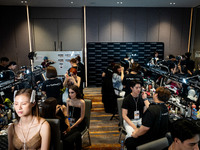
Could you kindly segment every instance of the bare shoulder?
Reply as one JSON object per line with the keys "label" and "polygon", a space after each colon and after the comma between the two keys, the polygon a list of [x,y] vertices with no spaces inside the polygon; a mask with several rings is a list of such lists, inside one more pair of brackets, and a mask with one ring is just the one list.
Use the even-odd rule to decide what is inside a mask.
{"label": "bare shoulder", "polygon": [[14,123],[13,123],[9,125],[8,128],[8,133],[13,131],[14,125]]}
{"label": "bare shoulder", "polygon": [[80,101],[81,105],[84,105],[85,103],[85,102],[82,98]]}
{"label": "bare shoulder", "polygon": [[40,123],[44,124],[49,122],[45,120],[47,119],[41,117],[40,119]]}
{"label": "bare shoulder", "polygon": [[8,131],[7,129],[8,133],[8,138],[12,138],[14,134],[14,129],[15,131],[14,126],[18,123],[13,123],[8,126]]}
{"label": "bare shoulder", "polygon": [[44,118],[40,118],[41,130],[42,131],[46,131],[50,130],[50,126],[48,122],[48,120],[47,122]]}

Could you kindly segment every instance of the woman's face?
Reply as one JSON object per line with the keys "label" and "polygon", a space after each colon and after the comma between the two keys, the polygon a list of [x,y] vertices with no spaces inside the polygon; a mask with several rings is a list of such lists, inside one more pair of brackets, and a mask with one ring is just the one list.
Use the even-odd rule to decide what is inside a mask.
{"label": "woman's face", "polygon": [[70,72],[71,76],[75,77],[77,75],[72,72]]}
{"label": "woman's face", "polygon": [[31,115],[32,111],[32,106],[33,108],[34,104],[30,103],[30,99],[26,94],[22,94],[15,97],[14,107],[16,112],[19,117],[22,117],[26,116]]}
{"label": "woman's face", "polygon": [[74,90],[70,89],[69,90],[69,97],[70,95],[71,99],[75,99],[76,97],[76,92]]}

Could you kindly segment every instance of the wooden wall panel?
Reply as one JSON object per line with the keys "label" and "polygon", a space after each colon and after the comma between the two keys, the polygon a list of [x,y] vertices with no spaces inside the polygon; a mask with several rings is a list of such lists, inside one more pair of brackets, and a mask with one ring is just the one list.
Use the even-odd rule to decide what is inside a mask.
{"label": "wooden wall panel", "polygon": [[[108,38],[109,33],[109,29],[107,27],[104,32],[102,28],[98,30],[95,30],[89,27],[100,28],[100,26],[106,27],[105,25],[108,21],[109,16],[110,18],[110,22],[111,28],[110,32],[111,36],[111,41],[114,42],[164,42],[165,48],[165,56],[172,54],[176,55],[177,54],[183,54],[187,48],[187,44],[189,31],[189,24],[190,18],[189,16],[190,12],[190,8],[100,8],[97,7],[93,8],[87,8],[87,14],[90,16],[87,16],[87,32],[90,34],[87,34],[87,42],[106,42]],[[101,23],[96,21],[95,15],[97,10],[99,16],[103,16],[108,9],[112,10],[106,15],[108,15],[105,19],[101,17]],[[94,16],[92,19],[90,15]],[[96,40],[98,35],[98,41]]]}
{"label": "wooden wall panel", "polygon": [[124,41],[131,42],[131,41],[135,41],[136,39],[136,12],[135,10],[131,8],[128,8],[124,10],[124,17],[123,15],[124,21],[124,30],[123,28],[124,34]]}
{"label": "wooden wall panel", "polygon": [[180,55],[181,47],[182,27],[183,13],[181,9],[175,9],[177,10],[172,10],[171,26],[170,41],[169,46],[170,44],[169,50],[171,53],[172,54],[176,56],[176,55]]}
{"label": "wooden wall panel", "polygon": [[64,7],[58,7],[60,8],[56,7],[31,7],[30,10],[30,18],[44,18],[42,19],[47,18],[66,18],[70,19],[79,18],[83,18],[82,11],[83,11],[82,8],[74,8],[76,7],[71,8],[67,7],[68,8]]}
{"label": "wooden wall panel", "polygon": [[99,25],[98,10],[99,9],[93,8],[87,8],[86,13],[87,13],[86,17],[87,15],[87,27],[86,31],[87,35],[87,41],[90,42],[90,41],[97,42],[100,40],[98,38],[99,34],[98,36],[99,31],[98,27]]}
{"label": "wooden wall panel", "polygon": [[0,57],[7,57],[12,61],[16,61],[19,67],[20,66],[25,65],[29,65],[28,53],[29,53],[28,33],[26,17],[26,9],[27,8],[23,7],[0,6],[0,16],[1,20],[0,25]]}
{"label": "wooden wall panel", "polygon": [[171,19],[171,13],[169,9],[167,9],[164,11],[160,10],[160,18],[159,33],[159,42],[164,42],[164,48],[165,58],[168,54],[169,56],[170,51],[169,53],[169,46],[170,42],[169,44],[170,38],[170,29],[171,25],[170,27]]}
{"label": "wooden wall panel", "polygon": [[158,41],[159,37],[158,39],[159,35],[159,25],[160,21],[159,23],[160,19],[159,21],[160,18],[158,9],[153,9],[149,8],[148,10],[147,8],[147,42],[153,42]]}
{"label": "wooden wall panel", "polygon": [[110,9],[112,10],[111,16],[112,20],[111,25],[111,41],[114,42],[118,42],[123,41],[123,10],[125,9],[121,8],[114,8]]}
{"label": "wooden wall panel", "polygon": [[146,42],[147,40],[147,18],[146,9],[144,8],[136,8],[136,42]]}
{"label": "wooden wall panel", "polygon": [[184,11],[183,14],[184,18],[183,16],[182,25],[182,29],[181,44],[181,49],[180,54],[183,54],[188,51],[188,38],[186,37],[189,37],[189,30],[188,30],[190,27],[190,22],[187,20],[190,20],[191,11],[189,7],[188,10],[189,11]]}
{"label": "wooden wall panel", "polygon": [[99,11],[101,13],[97,14],[99,15],[98,18],[99,22],[98,29],[98,37],[99,41],[106,42],[110,42],[111,40],[111,9],[109,8],[100,8]]}

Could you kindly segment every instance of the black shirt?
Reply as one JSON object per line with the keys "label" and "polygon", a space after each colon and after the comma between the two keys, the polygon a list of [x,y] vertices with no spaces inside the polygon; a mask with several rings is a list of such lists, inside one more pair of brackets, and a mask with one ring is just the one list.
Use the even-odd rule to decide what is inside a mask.
{"label": "black shirt", "polygon": [[0,66],[0,72],[4,70],[8,70],[6,69],[8,68],[1,65]]}
{"label": "black shirt", "polygon": [[45,91],[47,96],[47,98],[52,97],[56,98],[58,102],[58,104],[62,104],[62,98],[61,89],[63,88],[63,84],[61,80],[56,78],[57,79],[50,79],[44,82],[42,87],[42,91]]}
{"label": "black shirt", "polygon": [[168,131],[168,122],[169,118],[168,114],[168,110],[165,104],[164,103],[160,103],[158,104],[151,104],[147,110],[145,112],[142,119],[142,125],[150,128],[147,132],[147,133],[143,135],[145,137],[152,141],[153,140],[160,138],[165,136],[165,135]]}
{"label": "black shirt", "polygon": [[125,93],[126,91],[125,96],[126,96],[131,93],[130,84],[130,82],[134,80],[138,80],[141,81],[143,87],[143,79],[141,75],[135,74],[128,74],[124,76],[124,78],[122,82],[123,85],[127,87],[125,87]]}
{"label": "black shirt", "polygon": [[141,96],[140,94],[139,97],[135,98],[130,94],[128,96],[124,98],[123,102],[122,107],[123,108],[128,110],[127,117],[130,119],[135,119],[134,116],[134,111],[136,111],[136,103],[137,105],[137,110],[139,110],[140,114],[140,118],[142,118],[145,104],[144,105],[144,101]]}
{"label": "black shirt", "polygon": [[80,68],[81,72],[81,79],[84,83],[85,81],[85,68],[84,64],[83,64],[79,62],[78,64],[78,68]]}

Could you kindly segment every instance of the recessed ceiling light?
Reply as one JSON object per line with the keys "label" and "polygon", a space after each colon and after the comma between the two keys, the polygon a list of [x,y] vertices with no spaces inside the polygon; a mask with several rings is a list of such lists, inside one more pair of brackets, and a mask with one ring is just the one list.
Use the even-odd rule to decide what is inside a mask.
{"label": "recessed ceiling light", "polygon": [[24,1],[21,1],[21,3],[24,3]]}
{"label": "recessed ceiling light", "polygon": [[123,4],[123,2],[117,2],[117,4]]}
{"label": "recessed ceiling light", "polygon": [[172,4],[175,5],[175,3]]}
{"label": "recessed ceiling light", "polygon": [[172,3],[170,1],[170,5],[172,5]]}
{"label": "recessed ceiling light", "polygon": [[75,2],[71,1],[71,5],[72,4]]}

